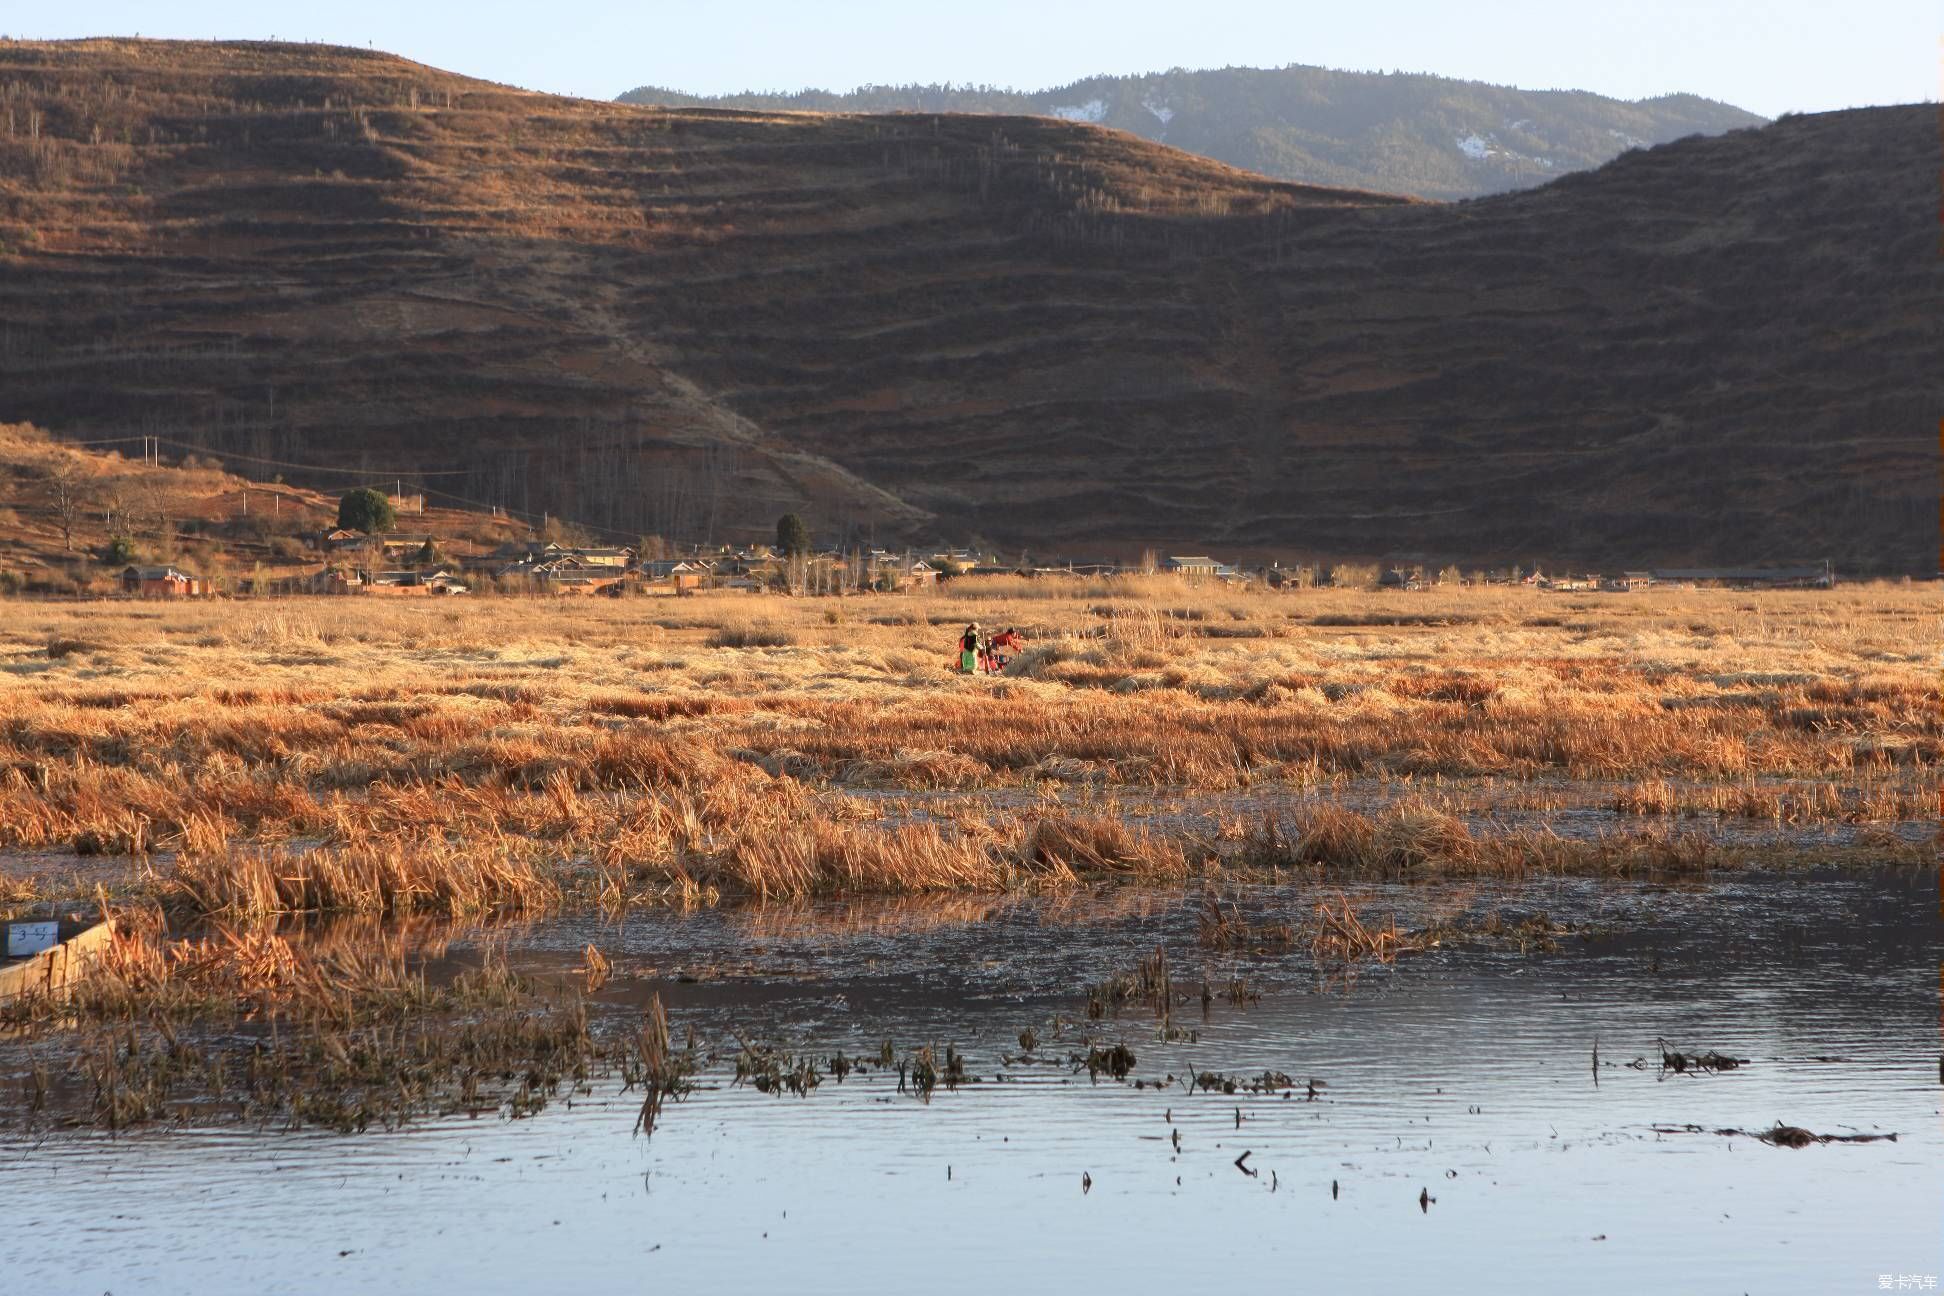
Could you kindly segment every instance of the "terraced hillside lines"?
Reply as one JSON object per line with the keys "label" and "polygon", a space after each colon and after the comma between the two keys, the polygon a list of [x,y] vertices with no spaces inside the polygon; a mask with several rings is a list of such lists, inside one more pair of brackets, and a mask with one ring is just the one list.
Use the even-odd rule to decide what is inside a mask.
{"label": "terraced hillside lines", "polygon": [[[1928,234],[1913,217],[1929,193],[1922,158],[1936,146],[1924,109],[1860,112],[1791,121],[1760,134],[1683,141],[1535,193],[1451,211],[1394,213],[1380,236],[1346,224],[1308,232],[1298,255],[1329,264],[1388,257],[1387,274],[1357,297],[1325,298],[1299,270],[1277,275],[1294,348],[1352,368],[1373,356],[1433,357],[1437,363],[1297,406],[1297,418],[1317,427],[1348,421],[1368,433],[1395,427],[1396,508],[1474,507],[1411,528],[1437,551],[1436,535],[1493,535],[1507,548],[1543,553],[1561,534],[1610,535],[1608,551],[1835,555],[1855,566],[1891,558],[1906,570],[1919,569],[1929,523],[1935,451],[1915,434],[1939,403],[1944,330]],[[1374,436],[1351,452],[1367,464]]]}
{"label": "terraced hillside lines", "polygon": [[148,431],[227,455],[411,475],[464,499],[684,540],[759,539],[792,509],[824,540],[983,539],[1036,552],[1218,546],[1235,553],[1683,566],[1829,557],[1848,570],[1925,570],[1943,322],[1931,274],[1935,121],[1926,107],[1832,114],[1653,149],[1533,192],[1450,206],[1272,181],[1101,127],[1028,117],[814,115],[636,107],[532,95],[366,52],[311,46],[93,41],[0,47],[0,413],[74,437]]}
{"label": "terraced hillside lines", "polygon": [[[235,454],[332,459],[355,468],[470,467],[459,494],[695,539],[764,528],[781,508],[815,506],[827,520],[908,530],[928,516],[823,454],[765,433],[763,391],[815,372],[815,357],[775,358],[768,374],[740,349],[769,326],[763,302],[782,279],[814,301],[854,275],[883,284],[885,306],[909,298],[911,267],[940,266],[948,286],[1036,259],[1021,249],[1079,237],[1128,210],[1176,214],[1385,200],[1277,185],[1184,155],[1159,170],[1139,142],[1037,122],[991,123],[799,119],[723,113],[657,113],[522,94],[351,50],[91,42],[4,46],[7,101],[36,133],[6,138],[8,243],[20,269],[0,286],[13,326],[2,339],[11,404],[62,429],[138,426]],[[905,326],[876,319],[867,328],[893,344]]]}
{"label": "terraced hillside lines", "polygon": [[1934,146],[1927,112],[1909,109],[1795,120],[1761,133],[1685,141],[1531,194],[1468,205],[1310,213],[1302,222],[1222,221],[1222,245],[1197,254],[1140,257],[1094,251],[1033,262],[1017,243],[910,261],[899,249],[859,249],[840,275],[802,276],[796,261],[751,264],[748,297],[726,284],[671,296],[641,317],[695,373],[769,428],[895,488],[953,528],[1048,547],[1145,540],[1334,552],[1575,559],[1595,564],[1833,557],[1853,570],[1922,569],[1933,458],[1922,411],[1936,404],[1939,316],[1924,311],[1923,159]]}

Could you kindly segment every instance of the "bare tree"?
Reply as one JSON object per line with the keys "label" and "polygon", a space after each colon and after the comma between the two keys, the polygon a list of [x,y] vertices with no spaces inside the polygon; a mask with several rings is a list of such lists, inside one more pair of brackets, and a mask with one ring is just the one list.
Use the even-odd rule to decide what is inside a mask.
{"label": "bare tree", "polygon": [[126,500],[121,490],[115,487],[111,487],[102,494],[100,499],[104,528],[111,538],[128,525],[126,517],[128,510]]}
{"label": "bare tree", "polygon": [[54,505],[61,530],[65,549],[70,552],[74,549],[73,538],[74,525],[82,510],[82,488],[81,479],[72,465],[65,464],[54,471],[51,480],[54,493]]}
{"label": "bare tree", "polygon": [[366,537],[360,548],[362,564],[361,576],[366,588],[370,588],[374,576],[380,571],[385,569],[386,555],[385,543],[382,535],[374,534]]}
{"label": "bare tree", "polygon": [[174,561],[176,554],[176,536],[167,496],[153,480],[143,485],[143,503],[147,524],[153,529],[159,554],[163,561]]}

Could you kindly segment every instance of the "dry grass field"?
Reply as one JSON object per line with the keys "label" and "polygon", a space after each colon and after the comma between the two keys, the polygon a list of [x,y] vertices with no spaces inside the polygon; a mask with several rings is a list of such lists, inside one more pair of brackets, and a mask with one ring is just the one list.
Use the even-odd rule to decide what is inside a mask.
{"label": "dry grass field", "polygon": [[[1903,849],[1883,825],[1932,818],[1940,739],[1937,591],[1921,585],[1760,594],[1690,591],[1578,596],[1472,588],[1395,595],[1238,593],[1158,579],[1099,582],[962,581],[936,595],[833,600],[700,596],[681,599],[7,603],[0,621],[0,849],[15,904],[57,888],[76,854],[103,857],[85,877],[192,914],[240,918],[304,912],[476,913],[599,898],[609,903],[853,892],[971,892],[1277,868],[1369,874],[1680,870],[1734,862],[1714,823],[1858,824],[1843,840],[1876,859]],[[970,621],[1021,629],[1028,644],[1002,677],[965,677],[946,670],[956,632]],[[1494,815],[1564,805],[1616,811],[1613,830],[1573,837]]]}

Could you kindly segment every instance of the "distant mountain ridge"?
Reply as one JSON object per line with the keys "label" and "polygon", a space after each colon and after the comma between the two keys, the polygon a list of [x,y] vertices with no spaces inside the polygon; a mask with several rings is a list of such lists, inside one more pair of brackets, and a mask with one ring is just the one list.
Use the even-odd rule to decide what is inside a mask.
{"label": "distant mountain ridge", "polygon": [[910,111],[1045,116],[1101,124],[1275,178],[1450,201],[1531,187],[1571,172],[1598,167],[1629,149],[1759,125],[1766,119],[1731,105],[1684,93],[1628,102],[1583,91],[1533,91],[1422,74],[1353,72],[1294,65],[1275,69],[1237,68],[1094,77],[1037,93],[983,86],[866,86],[845,94],[810,89],[791,94],[748,92],[707,98],[647,85],[620,95],[621,102],[650,105],[858,113]]}

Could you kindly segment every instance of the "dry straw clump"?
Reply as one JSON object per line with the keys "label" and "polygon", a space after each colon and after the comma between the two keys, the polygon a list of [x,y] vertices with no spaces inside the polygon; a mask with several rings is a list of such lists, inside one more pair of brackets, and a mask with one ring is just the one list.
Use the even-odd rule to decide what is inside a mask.
{"label": "dry straw clump", "polygon": [[161,896],[196,913],[234,919],[254,919],[295,914],[360,913],[400,916],[422,913],[461,915],[546,908],[560,899],[559,883],[539,869],[520,846],[503,838],[459,844],[439,837],[390,836],[298,850],[245,848],[211,852],[185,852],[169,873],[158,879]]}

